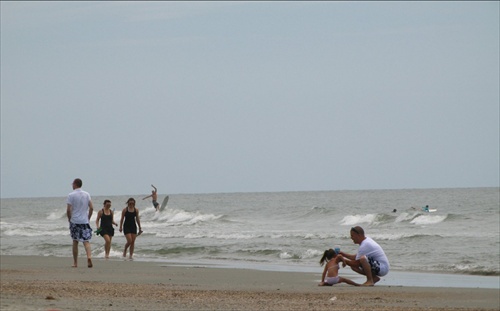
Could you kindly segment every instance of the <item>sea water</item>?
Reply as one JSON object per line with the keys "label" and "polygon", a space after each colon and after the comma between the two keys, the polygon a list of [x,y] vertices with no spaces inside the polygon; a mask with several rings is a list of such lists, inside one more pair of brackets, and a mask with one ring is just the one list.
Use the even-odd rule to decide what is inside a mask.
{"label": "sea water", "polygon": [[[94,231],[96,217],[105,199],[110,199],[115,212],[114,219],[118,224],[126,201],[130,196],[136,199],[144,232],[136,241],[134,260],[161,261],[192,264],[216,264],[237,267],[263,267],[267,269],[304,271],[321,270],[318,262],[325,249],[338,246],[346,253],[356,253],[358,246],[353,243],[349,235],[350,228],[357,225],[363,227],[366,233],[381,245],[390,260],[391,271],[395,271],[500,276],[500,188],[461,188],[456,189],[426,189],[392,190],[284,192],[266,193],[177,194],[170,194],[167,208],[160,212],[155,211],[150,201],[140,199],[147,195],[105,196],[93,196],[94,212],[90,223]],[[1,255],[71,256],[71,242],[66,214],[66,197],[24,198],[1,199]],[[125,239],[116,227],[112,245],[111,257],[121,260]],[[91,242],[94,258],[104,257],[104,239],[94,235]],[[438,211],[429,214],[421,209],[426,205]],[[167,194],[159,195],[160,203]]]}

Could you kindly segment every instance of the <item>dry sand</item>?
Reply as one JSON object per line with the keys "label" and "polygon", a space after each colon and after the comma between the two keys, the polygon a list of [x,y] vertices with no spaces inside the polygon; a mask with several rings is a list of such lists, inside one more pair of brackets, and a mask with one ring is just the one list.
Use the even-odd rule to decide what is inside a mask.
{"label": "dry sand", "polygon": [[21,256],[0,256],[0,268],[1,293],[0,310],[225,310],[500,310],[500,293],[498,289],[384,286],[366,287],[354,287],[346,285],[336,285],[332,287],[317,287],[321,269],[317,273],[275,272],[252,270],[203,267],[186,267],[153,262],[94,259],[94,268],[87,268],[85,258],[80,258],[79,268],[72,268],[72,258]]}

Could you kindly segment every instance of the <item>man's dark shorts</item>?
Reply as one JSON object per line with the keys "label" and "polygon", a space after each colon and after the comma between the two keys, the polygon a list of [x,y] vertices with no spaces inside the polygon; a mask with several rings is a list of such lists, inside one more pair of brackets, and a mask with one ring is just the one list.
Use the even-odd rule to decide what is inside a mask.
{"label": "man's dark shorts", "polygon": [[89,224],[75,224],[70,222],[70,232],[71,236],[74,241],[85,242],[87,242],[91,240],[92,236],[92,230]]}
{"label": "man's dark shorts", "polygon": [[368,261],[371,267],[371,271],[376,275],[378,275],[380,272],[380,263],[376,260],[371,257],[367,256]]}

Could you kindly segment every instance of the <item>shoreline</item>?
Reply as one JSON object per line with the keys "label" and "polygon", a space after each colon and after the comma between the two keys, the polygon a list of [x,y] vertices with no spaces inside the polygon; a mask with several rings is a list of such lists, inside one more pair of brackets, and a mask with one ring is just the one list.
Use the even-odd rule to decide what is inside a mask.
{"label": "shoreline", "polygon": [[373,287],[356,287],[342,284],[331,287],[317,287],[321,273],[321,267],[315,273],[259,270],[250,269],[209,267],[204,265],[190,266],[161,262],[93,259],[94,268],[87,268],[85,257],[79,256],[79,268],[72,268],[72,259],[68,257],[12,256],[0,255],[1,310],[77,310],[97,308],[103,310],[157,310],[318,310],[327,307],[331,310],[427,310],[498,310],[500,306],[499,290],[487,288],[431,287],[400,286],[388,285],[382,281]]}
{"label": "shoreline", "polygon": [[[387,276],[382,277],[380,282],[376,285],[393,286],[432,287],[476,288],[495,289],[500,289],[500,276],[464,274],[441,272],[392,270]],[[157,263],[163,266],[196,267],[223,269],[238,269],[277,272],[288,272],[314,274],[321,278],[322,267],[303,266],[283,265],[248,262],[240,263],[232,263],[212,261],[190,262],[186,262],[182,263],[174,260],[165,260],[159,259],[149,260],[141,258],[138,261]],[[354,272],[347,267],[340,270],[339,275],[352,279],[356,279],[357,283],[364,283],[365,277]],[[122,260],[117,258],[111,260]]]}

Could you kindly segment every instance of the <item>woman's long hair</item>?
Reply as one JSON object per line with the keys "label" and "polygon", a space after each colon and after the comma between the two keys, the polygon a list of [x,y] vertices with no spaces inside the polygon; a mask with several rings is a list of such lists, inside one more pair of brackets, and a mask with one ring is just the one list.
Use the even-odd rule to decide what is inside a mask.
{"label": "woman's long hair", "polygon": [[326,249],[321,259],[320,260],[320,265],[323,266],[324,262],[330,260],[336,256],[336,252],[332,249],[328,249],[327,251]]}

